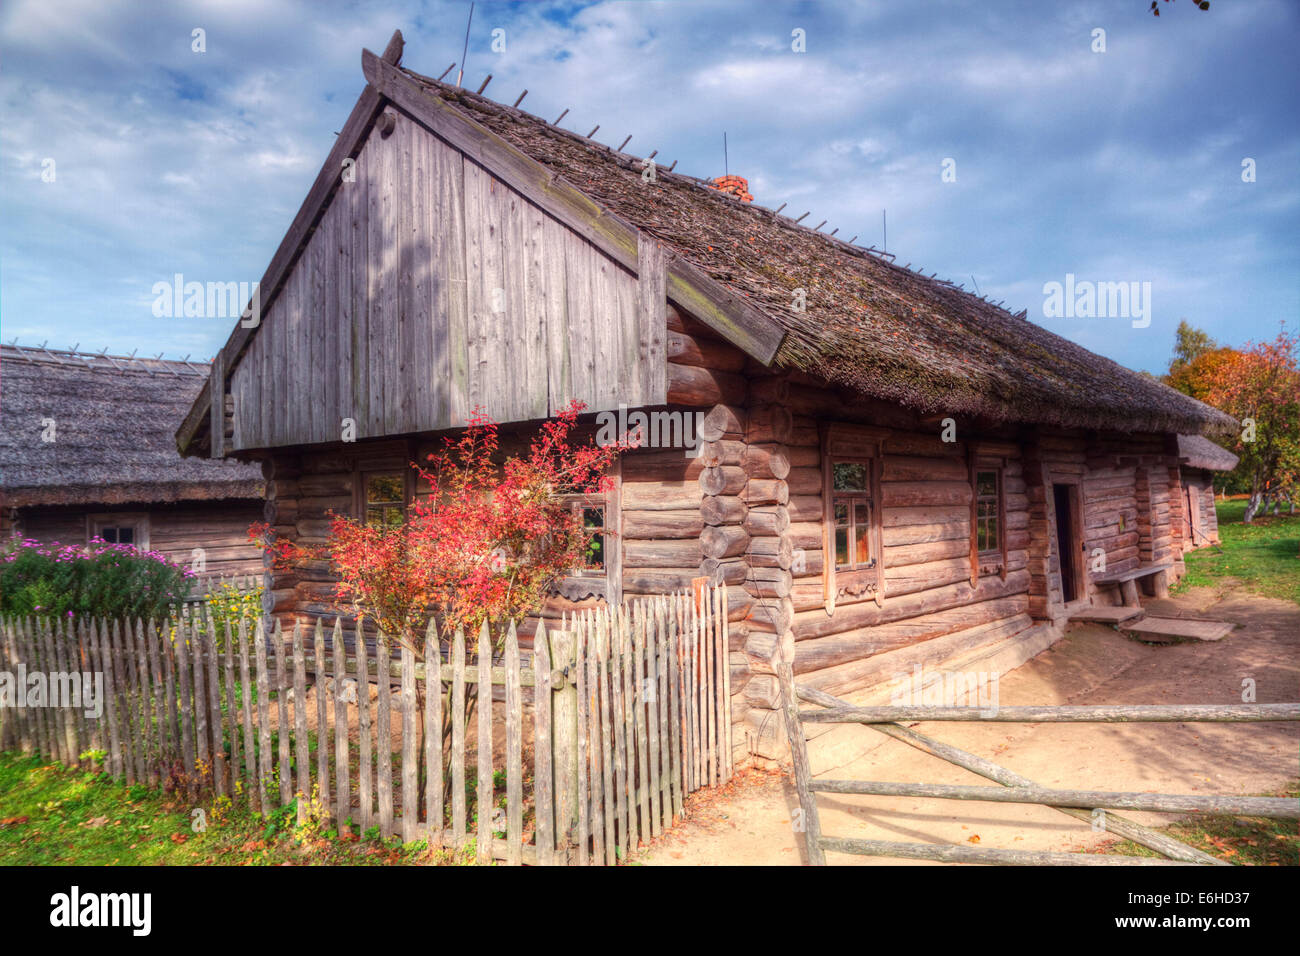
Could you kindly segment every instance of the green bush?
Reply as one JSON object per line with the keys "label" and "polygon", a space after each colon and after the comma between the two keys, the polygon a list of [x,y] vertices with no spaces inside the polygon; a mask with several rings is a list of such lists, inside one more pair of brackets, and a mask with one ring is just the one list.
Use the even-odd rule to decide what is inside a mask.
{"label": "green bush", "polygon": [[12,544],[0,552],[0,613],[11,615],[66,616],[162,620],[188,593],[191,572],[155,551],[143,552],[130,545],[110,544],[97,539],[87,546],[45,544],[29,539]]}

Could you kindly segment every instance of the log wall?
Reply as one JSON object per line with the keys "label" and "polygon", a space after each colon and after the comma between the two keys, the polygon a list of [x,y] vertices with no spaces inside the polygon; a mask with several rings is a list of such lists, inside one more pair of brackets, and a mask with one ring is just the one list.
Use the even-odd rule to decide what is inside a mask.
{"label": "log wall", "polygon": [[173,562],[185,566],[193,564],[195,547],[204,549],[205,575],[239,576],[261,571],[262,559],[258,548],[247,539],[249,525],[261,518],[262,504],[254,499],[235,499],[104,507],[31,507],[20,509],[11,530],[41,542],[86,545],[90,516],[117,512],[148,515],[149,549],[160,552]]}
{"label": "log wall", "polygon": [[[809,377],[760,367],[698,323],[668,308],[665,342],[668,405],[645,411],[676,414],[674,435],[698,438],[697,455],[673,439],[623,455],[609,520],[616,533],[608,552],[620,597],[684,590],[701,578],[726,587],[734,744],[739,756],[780,757],[785,744],[777,711],[776,663],[788,659],[801,682],[837,695],[864,689],[922,662],[927,668],[1026,630],[1036,620],[1060,620],[1067,612],[1062,595],[1052,485],[1062,481],[1078,487],[1080,537],[1090,556],[1100,550],[1110,572],[1181,554],[1177,464],[1162,436],[1123,436],[959,425],[956,441],[942,441],[942,421],[849,395]],[[882,594],[839,595],[828,612],[823,523],[822,435],[831,423],[867,427],[876,461]],[[351,513],[356,455],[408,459],[433,447],[432,437],[277,453],[268,466],[267,521],[303,543],[324,543],[331,509]],[[989,459],[1002,463],[1005,557],[972,561],[970,462]],[[272,575],[267,608],[290,618],[332,613],[333,577],[327,567],[311,565]],[[600,604],[604,596],[556,595],[541,612],[546,619]],[[1081,562],[1086,597],[1094,596],[1086,563]]]}

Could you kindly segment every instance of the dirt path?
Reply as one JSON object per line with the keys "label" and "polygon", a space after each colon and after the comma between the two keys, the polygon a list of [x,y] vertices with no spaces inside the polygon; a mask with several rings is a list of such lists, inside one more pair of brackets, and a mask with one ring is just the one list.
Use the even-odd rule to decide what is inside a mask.
{"label": "dirt path", "polygon": [[[1180,703],[1240,703],[1244,679],[1254,679],[1258,703],[1300,700],[1300,606],[1232,590],[1202,588],[1148,606],[1154,613],[1223,619],[1241,625],[1221,642],[1154,646],[1138,643],[1103,625],[1074,626],[1060,642],[1000,680],[999,704]],[[918,731],[986,757],[1047,787],[1180,793],[1257,794],[1279,790],[1300,775],[1300,724],[1041,724],[933,723],[913,725]],[[818,797],[823,833],[869,839],[979,845],[1011,849],[1067,850],[1098,847],[1113,839],[1050,808],[928,799],[826,795]],[[651,865],[788,865],[802,862],[803,847],[790,823],[797,800],[785,774],[749,773],[723,794],[698,798],[686,822],[646,851],[642,862]],[[863,740],[835,767],[813,765],[819,777],[987,785],[991,782],[865,728],[853,728]],[[827,861],[835,865],[906,862],[830,854]],[[1139,822],[1156,826],[1174,820],[1171,814],[1125,813]]]}

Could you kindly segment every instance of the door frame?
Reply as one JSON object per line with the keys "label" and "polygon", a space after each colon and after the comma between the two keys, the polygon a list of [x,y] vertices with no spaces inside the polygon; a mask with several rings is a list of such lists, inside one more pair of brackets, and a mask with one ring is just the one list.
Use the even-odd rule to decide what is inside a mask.
{"label": "door frame", "polygon": [[[1050,533],[1057,550],[1061,583],[1061,598],[1063,606],[1088,599],[1089,591],[1086,574],[1086,562],[1079,557],[1086,546],[1083,534],[1083,500],[1080,476],[1049,474],[1053,512]],[[1072,539],[1068,550],[1062,546],[1058,531],[1060,523],[1056,505],[1056,490],[1058,486],[1065,488],[1070,513],[1067,517],[1069,533]],[[1068,559],[1074,594],[1067,594],[1065,568]]]}

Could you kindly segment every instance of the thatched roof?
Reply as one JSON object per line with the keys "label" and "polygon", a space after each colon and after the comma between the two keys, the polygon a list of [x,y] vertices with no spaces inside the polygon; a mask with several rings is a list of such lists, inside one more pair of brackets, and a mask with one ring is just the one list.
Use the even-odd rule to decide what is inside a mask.
{"label": "thatched roof", "polygon": [[[199,499],[261,498],[260,468],[232,462],[182,458],[177,451],[172,432],[194,400],[209,371],[208,364],[138,359],[63,351],[4,346],[0,348],[0,502],[5,508],[42,504],[106,504],[164,502]],[[53,421],[53,441],[44,441],[49,419]]]}
{"label": "thatched roof", "polygon": [[[993,420],[1136,431],[1200,433],[1232,427],[1231,417],[1079,346],[950,283],[898,266],[889,257],[832,238],[759,206],[725,195],[698,179],[657,168],[657,182],[642,182],[643,160],[558,128],[538,117],[404,69],[405,75],[640,230],[650,233],[709,276],[739,294],[787,331],[775,362],[926,413],[949,413]],[[795,288],[806,289],[806,311],[794,311]]]}
{"label": "thatched roof", "polygon": [[1201,435],[1187,434],[1180,434],[1178,438],[1179,458],[1189,468],[1217,471],[1229,471],[1235,468],[1239,460],[1238,456]]}

